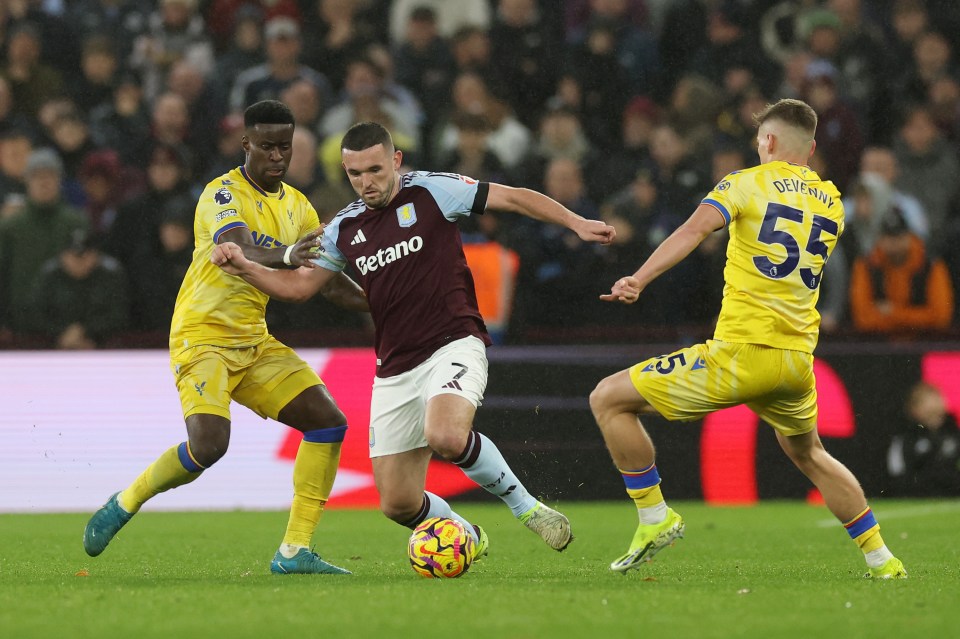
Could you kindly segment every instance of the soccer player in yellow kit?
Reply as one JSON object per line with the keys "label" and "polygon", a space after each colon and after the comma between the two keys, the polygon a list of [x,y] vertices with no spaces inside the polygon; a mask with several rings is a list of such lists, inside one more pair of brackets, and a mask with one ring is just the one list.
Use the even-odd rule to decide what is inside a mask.
{"label": "soccer player in yellow kit", "polygon": [[[288,106],[268,99],[245,110],[244,164],[208,183],[199,199],[195,219],[195,252],[177,299],[170,334],[171,366],[179,392],[188,436],[187,440],[167,450],[128,487],[112,496],[87,524],[83,540],[86,553],[96,557],[147,500],[164,491],[193,481],[226,453],[230,435],[230,403],[235,400],[265,418],[273,419],[304,432],[293,469],[294,494],[286,534],[270,566],[273,573],[349,574],[310,550],[311,539],[334,482],[347,421],[315,371],[289,348],[270,336],[264,319],[268,295],[209,263],[213,246],[226,240],[243,246],[247,258],[268,266],[296,268],[302,261],[294,250],[300,240],[311,244],[320,226],[318,215],[305,196],[282,181],[291,160],[294,120]],[[369,310],[363,291],[342,273],[323,291],[332,302],[359,311]]]}
{"label": "soccer player in yellow kit", "polygon": [[795,465],[818,487],[830,511],[841,521],[865,555],[869,578],[906,578],[904,566],[884,545],[877,522],[853,473],[826,452],[817,433],[817,403],[812,354],[818,338],[819,316],[815,308],[823,267],[843,230],[844,215],[839,193],[831,182],[822,180],[806,164],[815,147],[816,112],[804,102],[785,98],[756,114],[759,166],[730,173],[710,192],[688,220],[656,249],[635,274],[619,279],[601,300],[633,304],[648,284],[688,255],[711,233],[728,225],[729,232],[723,301],[713,340],[645,361],[602,380],[590,396],[590,406],[613,459],[638,510],[640,522],[627,553],[611,563],[611,570],[622,572],[635,568],[683,535],[684,524],[680,515],[666,505],[660,487],[653,443],[637,417],[639,413],[659,414],[670,420],[691,421],[723,408],[745,404],[775,429],[780,446]]}

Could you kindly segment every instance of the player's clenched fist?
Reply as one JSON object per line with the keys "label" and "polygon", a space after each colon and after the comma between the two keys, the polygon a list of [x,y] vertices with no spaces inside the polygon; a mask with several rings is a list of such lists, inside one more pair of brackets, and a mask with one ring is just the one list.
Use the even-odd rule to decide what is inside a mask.
{"label": "player's clenched fist", "polygon": [[210,258],[212,263],[231,275],[238,275],[242,274],[250,263],[245,257],[243,251],[240,246],[232,242],[224,242],[214,246]]}
{"label": "player's clenched fist", "polygon": [[599,296],[602,301],[621,302],[627,304],[631,304],[637,301],[641,291],[640,282],[634,276],[628,276],[619,279],[611,288],[611,293]]}

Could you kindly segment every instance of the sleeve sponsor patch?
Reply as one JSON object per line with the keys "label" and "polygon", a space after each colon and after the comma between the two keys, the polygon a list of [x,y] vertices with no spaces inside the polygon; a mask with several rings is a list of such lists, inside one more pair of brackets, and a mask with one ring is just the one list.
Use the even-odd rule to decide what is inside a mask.
{"label": "sleeve sponsor patch", "polygon": [[227,209],[219,212],[215,217],[215,222],[219,223],[221,221],[227,218],[239,216],[238,210],[234,209]]}
{"label": "sleeve sponsor patch", "polygon": [[728,180],[723,180],[715,186],[715,191],[724,191],[730,188],[731,184]]}
{"label": "sleeve sponsor patch", "polygon": [[221,188],[215,192],[214,197],[215,202],[220,205],[226,205],[233,201],[233,196],[231,192],[228,188]]}

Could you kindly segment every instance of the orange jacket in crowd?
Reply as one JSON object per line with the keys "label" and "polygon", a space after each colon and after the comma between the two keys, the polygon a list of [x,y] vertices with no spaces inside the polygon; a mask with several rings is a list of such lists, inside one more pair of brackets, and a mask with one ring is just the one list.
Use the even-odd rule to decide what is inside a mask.
{"label": "orange jacket in crowd", "polygon": [[941,259],[928,259],[922,240],[912,235],[910,249],[905,263],[898,265],[892,264],[886,255],[877,247],[866,257],[858,257],[854,264],[850,284],[851,315],[856,330],[871,332],[900,332],[913,329],[944,329],[950,326],[954,306],[953,291],[948,269]]}

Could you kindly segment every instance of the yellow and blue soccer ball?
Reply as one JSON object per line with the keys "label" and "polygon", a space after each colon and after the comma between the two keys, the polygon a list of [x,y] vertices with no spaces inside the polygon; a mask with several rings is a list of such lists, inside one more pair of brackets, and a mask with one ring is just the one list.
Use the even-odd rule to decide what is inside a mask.
{"label": "yellow and blue soccer ball", "polygon": [[464,574],[470,568],[475,550],[475,541],[460,522],[452,519],[436,517],[426,520],[416,527],[408,541],[408,556],[413,570],[425,578],[456,578]]}

